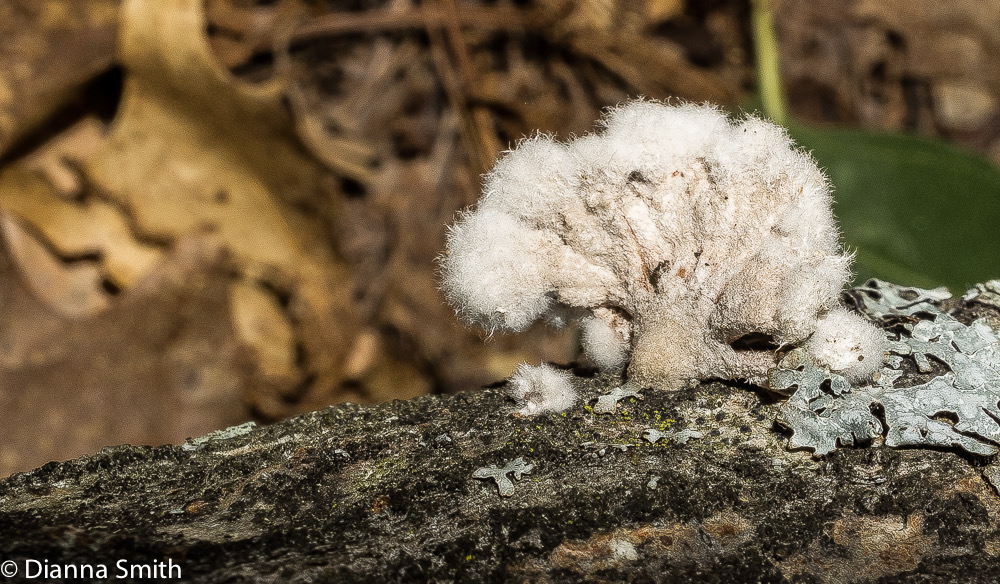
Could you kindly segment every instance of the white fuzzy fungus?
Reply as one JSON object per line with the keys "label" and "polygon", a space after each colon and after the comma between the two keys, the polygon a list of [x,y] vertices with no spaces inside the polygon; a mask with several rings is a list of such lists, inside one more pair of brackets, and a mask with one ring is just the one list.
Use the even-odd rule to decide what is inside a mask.
{"label": "white fuzzy fungus", "polygon": [[[537,318],[552,313],[582,315],[584,352],[603,370],[618,371],[627,363],[630,382],[675,390],[691,379],[724,378],[761,383],[776,364],[774,347],[805,344],[816,360],[854,379],[867,376],[882,363],[884,348],[861,317],[840,309],[836,297],[848,279],[851,257],[841,250],[827,180],[808,154],[796,149],[783,129],[757,117],[731,122],[713,106],[633,101],[606,114],[600,131],[562,144],[545,135],[527,139],[505,155],[486,177],[483,195],[476,209],[463,215],[449,232],[446,254],[441,258],[444,291],[461,316],[490,330],[522,330]],[[818,330],[821,338],[806,343]]]}
{"label": "white fuzzy fungus", "polygon": [[580,319],[581,339],[582,344],[591,360],[603,371],[620,372],[629,359],[631,328],[627,320],[617,316],[607,308],[600,307],[594,310],[595,316],[587,316]]}
{"label": "white fuzzy fungus", "polygon": [[547,364],[532,366],[522,362],[508,382],[507,393],[521,405],[520,413],[529,416],[545,413],[557,413],[567,410],[578,402],[578,395],[571,382],[572,376],[569,372],[557,369]]}
{"label": "white fuzzy fungus", "polygon": [[823,318],[818,321],[816,330],[805,344],[806,350],[819,362],[825,365],[833,372],[841,375],[853,382],[869,381],[874,373],[882,367],[885,347],[885,335],[883,331],[866,321],[859,322],[857,316],[841,307],[835,307]]}

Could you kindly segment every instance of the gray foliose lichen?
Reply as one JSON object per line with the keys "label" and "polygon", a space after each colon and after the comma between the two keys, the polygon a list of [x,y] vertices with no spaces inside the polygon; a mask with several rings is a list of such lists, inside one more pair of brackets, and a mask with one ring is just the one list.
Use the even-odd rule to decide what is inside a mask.
{"label": "gray foliose lichen", "polygon": [[991,280],[984,283],[978,284],[967,292],[963,299],[968,302],[976,302],[994,307],[1000,309],[1000,280]]}
{"label": "gray foliose lichen", "polygon": [[494,465],[477,469],[472,476],[477,479],[493,479],[496,483],[501,497],[511,497],[514,493],[514,483],[507,475],[512,473],[514,480],[520,481],[523,474],[530,474],[534,466],[528,463],[521,456],[509,462],[501,469]]}
{"label": "gray foliose lichen", "polygon": [[[780,410],[779,422],[792,429],[789,447],[811,449],[818,455],[827,454],[838,446],[850,446],[884,438],[884,444],[890,447],[913,446],[959,447],[969,452],[984,455],[997,454],[1000,436],[1000,335],[981,319],[966,325],[940,310],[937,303],[950,297],[946,289],[925,290],[898,286],[877,280],[871,280],[855,291],[859,309],[873,319],[897,318],[896,333],[886,333],[890,356],[872,384],[854,387],[844,378],[816,365],[805,351],[793,350],[769,373],[769,385],[773,390],[782,392],[795,388],[794,392]],[[908,387],[894,387],[901,374],[904,359],[911,359],[919,373],[932,373],[936,370],[929,358],[947,367],[947,371],[921,384]],[[971,290],[966,296],[990,294],[991,288]]]}

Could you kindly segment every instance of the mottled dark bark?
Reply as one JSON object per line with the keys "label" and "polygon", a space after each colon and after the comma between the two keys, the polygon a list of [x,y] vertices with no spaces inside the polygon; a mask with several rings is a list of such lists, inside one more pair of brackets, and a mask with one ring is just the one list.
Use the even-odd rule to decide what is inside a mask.
{"label": "mottled dark bark", "polygon": [[[74,461],[50,464],[0,481],[0,563],[11,559],[22,577],[30,559],[51,570],[84,564],[107,566],[109,579],[120,580],[117,562],[149,566],[176,565],[186,581],[472,581],[861,582],[992,582],[1000,553],[1000,498],[985,476],[993,473],[990,459],[928,449],[842,448],[822,459],[786,450],[784,434],[774,423],[778,402],[761,389],[711,382],[676,393],[648,392],[623,400],[614,414],[595,415],[588,403],[620,382],[615,378],[579,376],[577,382],[586,401],[564,414],[520,417],[500,386],[477,393],[425,397],[368,407],[344,405],[296,417],[268,427],[233,429],[180,446],[111,448]],[[504,498],[493,480],[472,478],[477,468],[505,465],[519,457],[532,467]],[[690,429],[702,435],[683,444],[663,439],[652,445],[642,435],[649,427],[667,433]],[[988,308],[959,307],[959,318],[989,315]]]}

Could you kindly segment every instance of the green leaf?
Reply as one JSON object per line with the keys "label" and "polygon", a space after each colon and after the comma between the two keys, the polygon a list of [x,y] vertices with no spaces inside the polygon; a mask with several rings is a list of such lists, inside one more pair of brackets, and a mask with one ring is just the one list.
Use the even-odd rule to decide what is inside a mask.
{"label": "green leaf", "polygon": [[835,208],[847,247],[857,252],[856,282],[873,277],[913,286],[930,287],[945,285],[960,294],[974,283],[1000,277],[1000,171],[985,158],[938,141],[914,136],[879,133],[850,129],[810,129],[795,125],[789,132],[799,145],[810,151],[827,173],[834,187]]}
{"label": "green leaf", "polygon": [[[790,132],[796,141],[814,154],[820,165],[825,168],[835,188],[834,197],[846,244],[857,252],[856,281],[873,277],[914,286],[931,287],[944,284],[959,294],[974,284],[1000,276],[1000,172],[986,159],[945,144],[924,138],[844,129],[823,130],[801,127],[793,123]],[[770,0],[752,0],[751,19],[758,73],[758,93],[744,106],[745,111],[763,110],[765,116],[784,124],[788,116],[780,73],[778,50]]]}

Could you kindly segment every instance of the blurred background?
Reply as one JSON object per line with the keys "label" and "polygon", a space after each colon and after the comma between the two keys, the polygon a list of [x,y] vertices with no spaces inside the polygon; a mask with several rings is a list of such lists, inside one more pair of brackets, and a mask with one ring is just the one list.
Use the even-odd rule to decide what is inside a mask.
{"label": "blurred background", "polygon": [[445,226],[479,195],[480,176],[501,152],[536,130],[566,138],[589,131],[602,109],[636,96],[718,102],[734,112],[770,110],[757,71],[780,64],[780,76],[769,90],[788,103],[790,132],[831,175],[846,243],[858,256],[858,278],[878,276],[912,286],[948,285],[958,294],[975,282],[999,277],[1000,137],[1000,3],[968,0],[773,0],[773,29],[759,15],[768,6],[741,1],[649,0],[5,0],[0,3],[0,476],[122,443],[169,444],[250,419],[266,422],[345,401],[368,403],[476,388],[505,378],[520,361],[573,362],[577,357],[575,331],[536,327],[523,334],[490,338],[460,324],[437,290],[435,257],[443,251]]}

